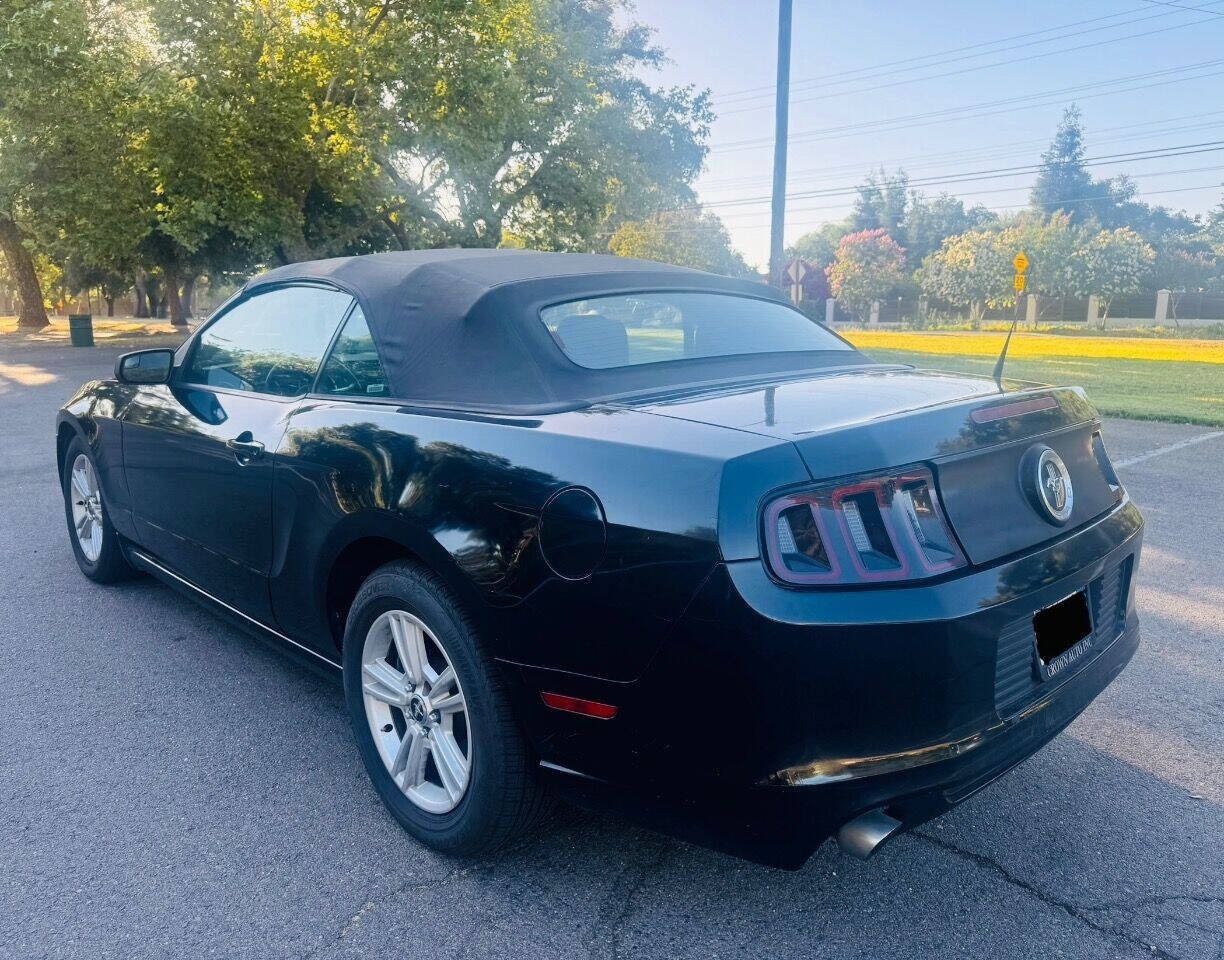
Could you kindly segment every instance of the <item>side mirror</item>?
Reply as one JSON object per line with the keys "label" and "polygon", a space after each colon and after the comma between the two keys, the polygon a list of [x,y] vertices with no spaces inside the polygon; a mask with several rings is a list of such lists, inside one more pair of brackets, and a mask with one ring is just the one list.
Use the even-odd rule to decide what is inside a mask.
{"label": "side mirror", "polygon": [[172,371],[174,358],[174,350],[161,348],[142,350],[121,355],[116,362],[115,377],[119,382],[140,385],[168,383]]}

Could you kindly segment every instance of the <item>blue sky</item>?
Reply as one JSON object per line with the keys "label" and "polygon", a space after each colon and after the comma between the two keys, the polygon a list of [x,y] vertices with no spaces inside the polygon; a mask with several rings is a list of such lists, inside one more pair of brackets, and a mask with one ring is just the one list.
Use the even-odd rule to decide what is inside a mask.
{"label": "blue sky", "polygon": [[[980,171],[1036,164],[1066,105],[1076,100],[1083,111],[1089,158],[1224,141],[1224,0],[1031,0],[1023,4],[945,0],[939,3],[794,1],[788,194],[824,192],[788,201],[787,242],[822,222],[842,219],[853,201],[843,193],[874,167],[904,167],[912,178],[951,178]],[[772,0],[711,3],[707,0],[638,0],[633,17],[653,27],[672,61],[652,79],[666,85],[690,83],[712,91],[716,114],[706,168],[697,185],[702,200],[723,218],[738,249],[758,267],[768,259],[768,199],[771,172],[777,5]],[[1112,159],[1093,168],[1096,176],[1130,174],[1145,200],[1200,214],[1216,205],[1224,192],[1224,150],[1199,145],[1197,153],[1174,157]],[[1012,176],[922,187],[930,195],[945,191],[1004,212],[1025,204],[1031,172]],[[928,115],[977,105],[953,117]],[[1017,104],[990,104],[1015,97],[1034,97]]]}

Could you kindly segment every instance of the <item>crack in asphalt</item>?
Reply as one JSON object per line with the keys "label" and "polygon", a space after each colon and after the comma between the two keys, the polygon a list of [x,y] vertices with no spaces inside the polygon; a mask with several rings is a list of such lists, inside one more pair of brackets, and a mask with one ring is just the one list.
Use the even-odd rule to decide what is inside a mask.
{"label": "crack in asphalt", "polygon": [[1134,910],[1149,906],[1158,906],[1179,901],[1207,904],[1224,904],[1224,896],[1212,896],[1181,893],[1183,894],[1157,895],[1130,900],[1109,902],[1103,904],[1083,907],[1082,909],[1097,911]]}
{"label": "crack in asphalt", "polygon": [[422,889],[437,889],[478,870],[475,866],[452,870],[438,881],[424,880],[404,881],[380,896],[369,899],[351,916],[334,936],[302,955],[302,960],[313,960],[344,942],[360,925],[364,918],[386,904],[413,890]]}
{"label": "crack in asphalt", "polygon": [[[1096,912],[1103,910],[1126,910],[1131,901],[1122,902],[1117,906],[1084,907],[1052,895],[1026,881],[989,856],[957,846],[945,840],[922,831],[913,831],[912,835],[952,854],[975,863],[998,875],[1009,884],[1025,892],[1046,905],[1060,910],[1091,929],[1106,936],[1117,938],[1160,960],[1183,960],[1179,956],[1113,926],[1106,925],[1088,915],[1087,911]],[[1134,901],[1134,909],[1147,905],[1150,900],[1152,905],[1179,900],[1186,900],[1209,903],[1224,902],[1224,898],[1179,894],[1142,898]]]}
{"label": "crack in asphalt", "polygon": [[674,846],[674,842],[664,837],[653,837],[654,853],[643,861],[626,865],[614,880],[608,893],[603,899],[589,938],[590,960],[618,960],[620,953],[620,942],[625,926],[634,913],[635,902],[645,885],[658,875]]}

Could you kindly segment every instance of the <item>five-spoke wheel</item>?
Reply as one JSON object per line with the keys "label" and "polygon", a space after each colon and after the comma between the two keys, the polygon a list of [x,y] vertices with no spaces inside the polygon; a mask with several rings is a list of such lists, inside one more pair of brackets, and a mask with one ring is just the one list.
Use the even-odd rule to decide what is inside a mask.
{"label": "five-spoke wheel", "polygon": [[349,609],[342,649],[345,693],[360,754],[376,790],[397,820],[414,836],[435,849],[464,856],[485,855],[526,830],[547,808],[547,797],[538,774],[538,761],[514,716],[505,681],[468,608],[436,575],[410,560],[398,560],[377,569],[363,582]]}
{"label": "five-spoke wheel", "polygon": [[431,814],[447,813],[455,808],[467,789],[472,763],[472,745],[465,698],[451,661],[435,636],[419,618],[403,610],[388,610],[376,619],[366,634],[362,654],[362,688],[366,715],[374,741],[391,777],[412,803]]}
{"label": "five-spoke wheel", "polygon": [[101,496],[93,465],[86,454],[80,452],[72,463],[70,477],[72,519],[76,538],[81,551],[90,563],[96,563],[100,555],[103,541],[103,529]]}
{"label": "five-spoke wheel", "polygon": [[123,553],[123,547],[109,517],[96,463],[91,452],[81,438],[74,438],[68,445],[61,463],[61,475],[66,519],[74,554],[82,572],[93,581],[107,583],[123,579],[133,573]]}

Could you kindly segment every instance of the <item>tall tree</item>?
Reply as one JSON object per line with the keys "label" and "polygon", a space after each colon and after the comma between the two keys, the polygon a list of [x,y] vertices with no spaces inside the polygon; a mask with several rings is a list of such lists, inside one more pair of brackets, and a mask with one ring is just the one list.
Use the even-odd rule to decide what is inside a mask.
{"label": "tall tree", "polygon": [[[247,219],[230,226],[235,237],[271,236],[271,258],[282,261],[395,246],[496,246],[507,232],[535,247],[601,249],[620,222],[691,202],[690,182],[700,169],[710,114],[707,95],[687,89],[654,89],[638,73],[663,59],[644,28],[616,25],[616,5],[606,0],[487,0],[475,4],[443,0],[369,5],[348,0],[159,0],[156,22],[166,41],[175,96],[191,103],[169,111],[162,144],[151,150],[161,184],[183,183],[181,204],[169,197],[159,229],[190,253],[201,240],[198,227],[229,223],[228,204],[239,206]],[[194,146],[208,136],[216,150],[203,164],[165,163],[176,142]],[[214,200],[201,204],[209,184],[219,184]],[[185,116],[199,129],[182,129]]]}
{"label": "tall tree", "polygon": [[47,112],[55,107],[55,93],[62,85],[62,71],[71,71],[75,55],[79,53],[78,39],[84,28],[84,8],[63,1],[1,0],[0,5],[0,247],[20,300],[19,327],[38,329],[49,323],[30,247],[31,183],[38,156],[32,147]]}
{"label": "tall tree", "polygon": [[1094,217],[1107,226],[1114,226],[1120,219],[1120,209],[1133,200],[1134,186],[1126,177],[1116,181],[1094,179],[1085,166],[1085,143],[1081,112],[1074,104],[1065,110],[1052,142],[1042,156],[1041,165],[1030,195],[1031,205],[1046,216],[1063,209],[1078,221]]}
{"label": "tall tree", "polygon": [[851,227],[857,231],[882,229],[899,243],[905,245],[908,240],[905,229],[906,213],[909,200],[909,178],[902,169],[891,175],[881,167],[878,171],[869,173],[865,181],[857,186],[857,194],[849,221]]}

